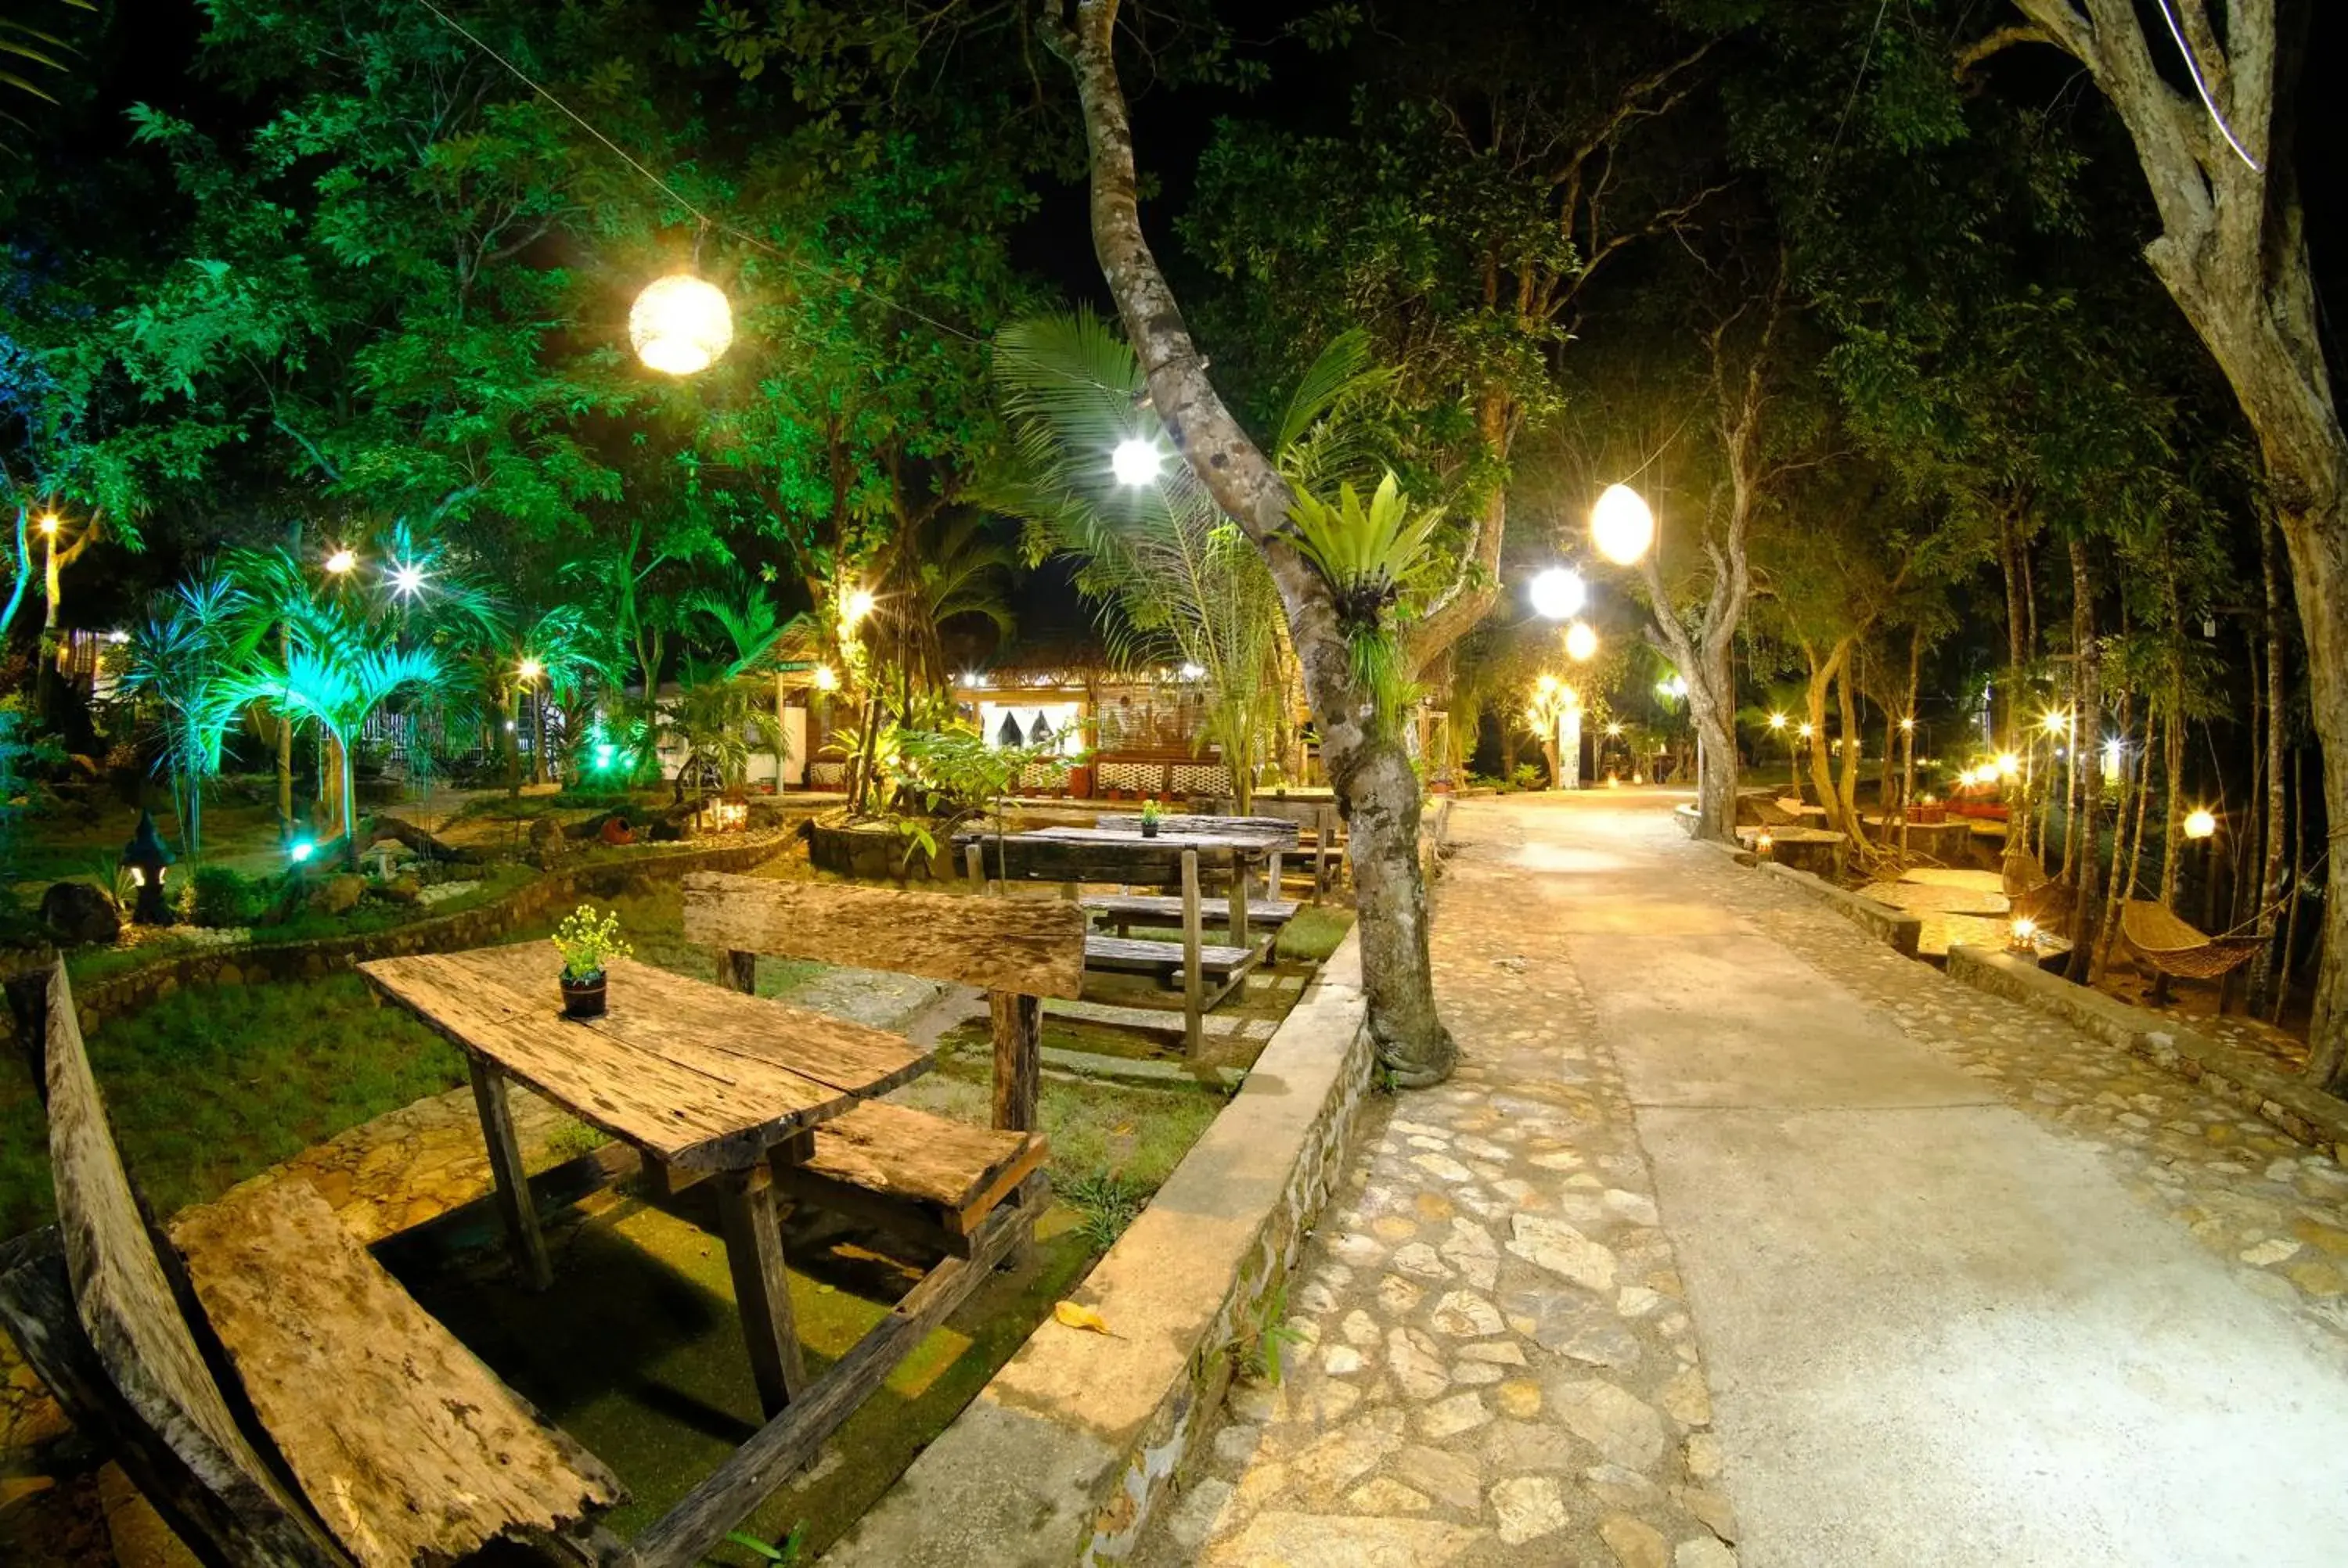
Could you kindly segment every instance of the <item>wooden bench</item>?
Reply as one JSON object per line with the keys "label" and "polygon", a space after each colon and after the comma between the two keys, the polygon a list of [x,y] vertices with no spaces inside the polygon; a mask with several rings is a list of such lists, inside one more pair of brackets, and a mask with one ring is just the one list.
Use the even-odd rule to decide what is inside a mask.
{"label": "wooden bench", "polygon": [[[1182,990],[1186,1053],[1196,1056],[1204,1041],[1203,1014],[1235,989],[1271,948],[1244,942],[1256,901],[1250,897],[1241,856],[1226,842],[1200,833],[1147,839],[1127,835],[1059,838],[1046,833],[1001,838],[976,834],[957,838],[965,858],[965,875],[976,886],[1017,880],[1053,883],[1080,909],[1099,905],[1078,897],[1080,883],[1173,886],[1179,891],[1156,907],[1170,907],[1180,931],[1179,945],[1089,935],[1083,948],[1087,968],[1152,974]],[[1228,878],[1229,927],[1239,941],[1211,947],[1203,941],[1202,878],[1207,870],[1220,870]],[[1130,893],[1106,897],[1161,897]]]}
{"label": "wooden bench", "polygon": [[248,1187],[183,1216],[168,1243],[157,1236],[115,1148],[62,965],[10,984],[19,1030],[45,1093],[60,1228],[10,1247],[0,1280],[0,1318],[80,1430],[108,1445],[170,1526],[207,1563],[383,1566],[461,1559],[499,1536],[565,1540],[582,1556],[591,1520],[624,1496],[607,1469],[530,1408],[420,1308],[342,1226],[317,1192],[295,1177]]}
{"label": "wooden bench", "polygon": [[[1134,925],[1179,925],[1184,914],[1184,902],[1179,897],[1153,895],[1097,895],[1080,897],[1079,907],[1106,917],[1106,922],[1122,937]],[[1275,933],[1294,918],[1301,907],[1297,900],[1250,898],[1246,907],[1249,927],[1262,927]]]}
{"label": "wooden bench", "polygon": [[878,969],[977,987],[988,992],[994,1035],[993,1126],[979,1128],[877,1101],[819,1126],[774,1162],[776,1184],[788,1194],[854,1214],[957,1256],[967,1256],[988,1215],[1016,1194],[1031,1222],[1043,1196],[1041,1168],[1049,1148],[1037,1126],[1042,1000],[1080,995],[1086,948],[1083,914],[1069,904],[1041,900],[1011,901],[802,883],[721,873],[696,873],[683,879],[685,938],[716,950],[720,981],[748,992],[759,955]]}

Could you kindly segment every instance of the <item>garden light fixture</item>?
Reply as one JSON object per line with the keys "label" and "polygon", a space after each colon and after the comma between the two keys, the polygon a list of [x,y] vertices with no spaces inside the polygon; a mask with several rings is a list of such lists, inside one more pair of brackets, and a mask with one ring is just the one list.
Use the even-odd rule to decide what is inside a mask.
{"label": "garden light fixture", "polygon": [[832,692],[838,688],[839,679],[836,671],[827,665],[816,666],[812,673],[812,681],[817,691]]}
{"label": "garden light fixture", "polygon": [[1912,733],[1915,726],[1915,719],[1911,716],[1904,716],[1899,722],[1899,728],[1904,733]]}
{"label": "garden light fixture", "polygon": [[1154,482],[1160,477],[1163,456],[1155,441],[1135,436],[1121,441],[1113,451],[1111,458],[1112,474],[1118,484],[1129,487],[1138,487]]}
{"label": "garden light fixture", "polygon": [[2189,840],[2205,840],[2212,837],[2217,829],[2217,818],[2208,808],[2195,808],[2185,818],[2182,826],[2183,835]]}
{"label": "garden light fixture", "polygon": [[1808,740],[1812,738],[1815,733],[1815,727],[1811,723],[1804,722],[1798,727],[1797,733],[1799,737],[1804,740]]}
{"label": "garden light fixture", "polygon": [[304,839],[296,841],[288,848],[289,860],[297,866],[308,862],[315,853],[316,845],[313,840]]}
{"label": "garden light fixture", "polygon": [[687,272],[656,280],[638,295],[629,317],[630,342],[639,358],[651,369],[678,377],[703,372],[729,347],[733,333],[730,307],[722,290]]}
{"label": "garden light fixture", "polygon": [[161,839],[151,811],[142,809],[133,836],[125,844],[118,863],[130,872],[138,890],[131,917],[134,924],[152,926],[170,925],[172,917],[162,894],[168,868],[176,858]]}
{"label": "garden light fixture", "polygon": [[544,673],[544,668],[541,661],[534,658],[525,658],[519,665],[517,672],[520,679],[525,682],[536,682]]}
{"label": "garden light fixture", "polygon": [[869,589],[858,588],[850,590],[844,597],[841,611],[841,623],[843,630],[851,630],[872,613],[876,603],[875,596]]}
{"label": "garden light fixture", "polygon": [[2011,924],[2009,947],[2013,952],[2034,956],[2039,939],[2039,931],[2034,920],[2027,916],[2014,918]]}
{"label": "garden light fixture", "polygon": [[1561,567],[1553,567],[1541,571],[1533,578],[1529,586],[1529,600],[1534,611],[1544,619],[1554,620],[1567,620],[1579,614],[1587,603],[1587,587],[1578,573]]}
{"label": "garden light fixture", "polygon": [[1774,712],[1769,715],[1768,725],[1771,730],[1783,732],[1788,722],[1787,716],[1782,712]]}
{"label": "garden light fixture", "polygon": [[1619,565],[1632,565],[1642,559],[1652,545],[1655,532],[1655,518],[1647,502],[1631,487],[1620,483],[1610,486],[1601,495],[1591,512],[1591,538],[1600,555]]}
{"label": "garden light fixture", "polygon": [[2021,759],[2013,753],[2003,753],[1995,759],[1994,769],[1996,776],[2006,779],[2013,779],[2019,775],[2021,769]]}
{"label": "garden light fixture", "polygon": [[355,552],[348,547],[335,548],[326,559],[324,564],[325,571],[337,576],[346,574],[355,569],[357,559]]}
{"label": "garden light fixture", "polygon": [[1565,638],[1565,651],[1569,658],[1577,662],[1585,662],[1594,657],[1598,650],[1599,641],[1596,631],[1587,621],[1576,620],[1568,629]]}
{"label": "garden light fixture", "polygon": [[425,574],[421,568],[409,564],[401,564],[395,567],[391,575],[395,592],[402,598],[411,597],[420,591],[425,580]]}
{"label": "garden light fixture", "polygon": [[2067,731],[2069,724],[2067,714],[2055,711],[2049,711],[2043,715],[2042,726],[2048,734],[2059,734]]}

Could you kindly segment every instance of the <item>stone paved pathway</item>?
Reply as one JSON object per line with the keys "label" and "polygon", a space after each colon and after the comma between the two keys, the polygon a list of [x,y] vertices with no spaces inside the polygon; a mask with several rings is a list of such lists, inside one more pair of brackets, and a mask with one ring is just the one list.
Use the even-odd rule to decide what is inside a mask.
{"label": "stone paved pathway", "polygon": [[1821,907],[1679,837],[1652,805],[1587,796],[1572,805],[1476,802],[1461,807],[1435,931],[1439,988],[1465,1059],[1453,1084],[1398,1100],[1374,1126],[1286,1304],[1301,1337],[1282,1383],[1241,1385],[1200,1471],[1145,1544],[1144,1564],[1535,1563],[1671,1564],[2335,1563],[2348,1559],[2348,1501],[2299,1482],[2348,1444],[2348,1173],[2185,1081],[1890,952]]}

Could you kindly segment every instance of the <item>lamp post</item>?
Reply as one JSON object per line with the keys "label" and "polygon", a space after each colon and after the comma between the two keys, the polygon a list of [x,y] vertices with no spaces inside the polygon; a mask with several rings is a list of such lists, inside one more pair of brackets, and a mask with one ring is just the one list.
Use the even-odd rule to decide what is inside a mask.
{"label": "lamp post", "polygon": [[1912,714],[1904,716],[1898,722],[1903,746],[1902,779],[1900,804],[1901,849],[1905,853],[1909,843],[1908,826],[1909,808],[1913,794],[1915,763],[1914,754],[1916,723]]}
{"label": "lamp post", "polygon": [[122,850],[118,863],[132,875],[138,889],[131,918],[134,923],[153,926],[170,925],[171,915],[163,897],[166,869],[176,858],[162,841],[150,811],[142,808],[135,832]]}
{"label": "lamp post", "polygon": [[[1812,743],[1816,733],[1816,727],[1812,723],[1806,721],[1798,725],[1797,733],[1799,741],[1806,744]],[[1798,767],[1793,769],[1795,789],[1797,804],[1807,803]]]}

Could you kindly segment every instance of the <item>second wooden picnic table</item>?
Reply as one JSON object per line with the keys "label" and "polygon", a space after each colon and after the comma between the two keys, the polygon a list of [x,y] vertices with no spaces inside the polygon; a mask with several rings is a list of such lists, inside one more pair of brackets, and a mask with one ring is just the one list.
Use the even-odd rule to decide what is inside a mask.
{"label": "second wooden picnic table", "polygon": [[508,1103],[507,1081],[519,1081],[582,1121],[635,1147],[653,1166],[714,1177],[728,1262],[760,1400],[772,1417],[798,1392],[805,1376],[789,1298],[769,1160],[803,1154],[808,1131],[928,1071],[934,1057],[893,1034],[621,958],[608,965],[610,1009],[602,1017],[572,1020],[561,1014],[550,948],[536,941],[463,952],[376,960],[358,966],[371,984],[466,1052],[501,1210],[520,1267],[533,1287],[545,1288],[551,1276]]}

